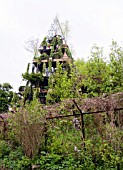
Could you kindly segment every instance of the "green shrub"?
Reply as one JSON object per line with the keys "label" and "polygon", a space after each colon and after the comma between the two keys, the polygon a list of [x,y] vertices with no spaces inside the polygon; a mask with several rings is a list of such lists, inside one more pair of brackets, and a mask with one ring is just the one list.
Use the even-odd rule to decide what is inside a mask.
{"label": "green shrub", "polygon": [[23,151],[21,146],[17,147],[13,146],[8,142],[8,143],[5,141],[0,141],[0,169],[4,168],[7,169],[12,170],[10,169],[15,170],[26,170],[24,169],[28,170],[29,168],[30,166],[31,168],[31,160],[25,156],[24,155]]}

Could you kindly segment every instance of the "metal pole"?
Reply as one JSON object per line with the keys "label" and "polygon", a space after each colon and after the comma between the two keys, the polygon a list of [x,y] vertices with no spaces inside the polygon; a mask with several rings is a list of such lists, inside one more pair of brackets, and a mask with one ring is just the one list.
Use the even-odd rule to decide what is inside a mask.
{"label": "metal pole", "polygon": [[[82,137],[83,142],[85,139],[85,135],[84,122],[84,115],[82,111],[77,104],[75,100],[73,100],[74,103],[79,111],[81,115],[81,123]],[[84,143],[84,149],[85,147],[85,141]]]}
{"label": "metal pole", "polygon": [[84,123],[84,117],[82,113],[81,116],[81,124],[82,136],[83,140],[85,140],[85,136]]}

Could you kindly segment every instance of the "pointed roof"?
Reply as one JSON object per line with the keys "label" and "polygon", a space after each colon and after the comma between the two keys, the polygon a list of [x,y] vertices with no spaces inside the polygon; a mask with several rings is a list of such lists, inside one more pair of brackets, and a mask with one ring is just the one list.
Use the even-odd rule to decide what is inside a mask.
{"label": "pointed roof", "polygon": [[48,31],[48,36],[46,37],[54,37],[52,36],[58,35],[62,36],[62,37],[64,40],[66,42],[64,34],[59,21],[58,17],[56,15],[55,19],[54,19],[52,24],[51,25],[50,29]]}

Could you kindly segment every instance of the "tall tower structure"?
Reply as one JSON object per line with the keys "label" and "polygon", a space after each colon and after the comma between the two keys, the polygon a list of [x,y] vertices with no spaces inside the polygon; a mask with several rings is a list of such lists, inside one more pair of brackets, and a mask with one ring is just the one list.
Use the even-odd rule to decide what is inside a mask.
{"label": "tall tower structure", "polygon": [[20,92],[23,91],[24,99],[24,104],[26,100],[32,100],[33,98],[34,91],[37,91],[38,93],[37,97],[38,97],[41,103],[44,104],[46,103],[46,98],[48,90],[48,80],[51,75],[51,74],[55,74],[57,63],[58,62],[63,65],[62,66],[63,70],[73,61],[72,56],[69,48],[66,42],[60,23],[57,17],[56,17],[51,25],[50,30],[49,28],[48,34],[43,40],[40,45],[39,48],[40,55],[33,58],[32,65],[31,73],[29,73],[29,70],[30,64],[28,64],[27,71],[24,75],[23,73],[23,77],[27,82],[26,86],[22,91],[22,87],[20,87]]}

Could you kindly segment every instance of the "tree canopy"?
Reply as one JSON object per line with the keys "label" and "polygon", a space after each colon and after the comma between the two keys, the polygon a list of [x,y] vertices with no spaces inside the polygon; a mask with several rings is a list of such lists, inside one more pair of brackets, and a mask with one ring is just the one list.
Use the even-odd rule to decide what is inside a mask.
{"label": "tree canopy", "polygon": [[12,90],[12,86],[8,83],[2,83],[4,84],[0,84],[0,112],[4,112],[8,111],[9,106],[11,102],[13,94]]}

